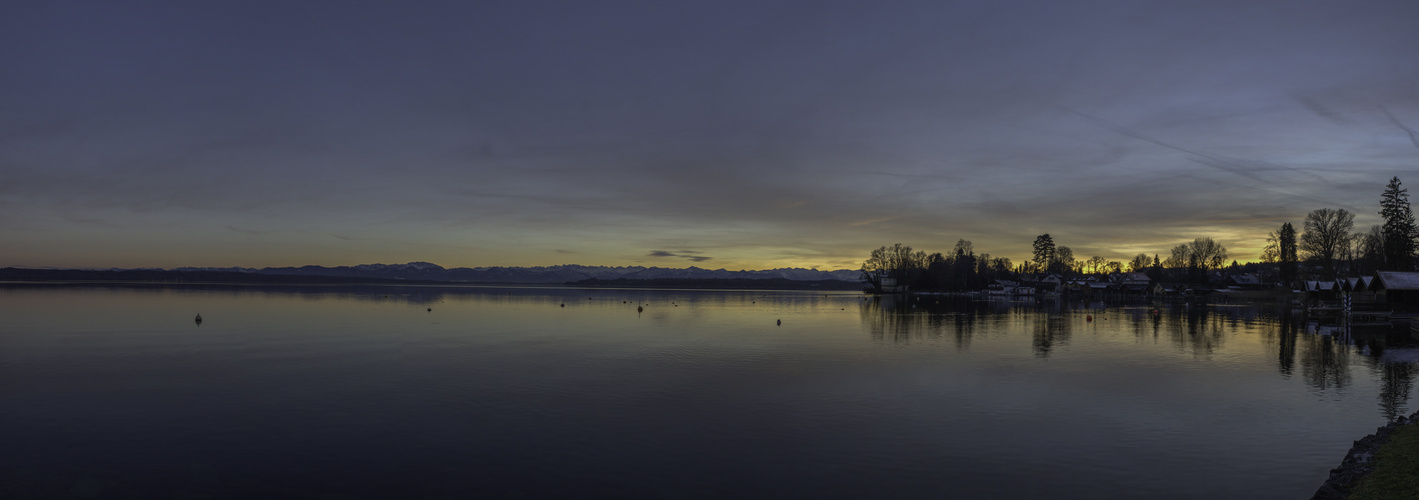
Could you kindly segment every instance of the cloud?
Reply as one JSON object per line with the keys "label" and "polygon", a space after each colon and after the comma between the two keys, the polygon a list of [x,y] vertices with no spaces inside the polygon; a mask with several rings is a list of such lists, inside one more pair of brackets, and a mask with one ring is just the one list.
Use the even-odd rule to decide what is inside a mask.
{"label": "cloud", "polygon": [[1412,144],[1417,148],[1419,148],[1419,132],[1414,129],[1407,126],[1397,118],[1387,109],[1382,108],[1385,114],[1394,125],[1406,132],[1409,137]]}
{"label": "cloud", "polygon": [[1294,95],[1293,98],[1305,107],[1321,118],[1328,120],[1339,126],[1344,126],[1353,125],[1355,121],[1346,117],[1330,108],[1316,99],[1305,95]]}
{"label": "cloud", "polygon": [[712,260],[712,257],[701,255],[699,251],[685,250],[675,252],[660,250],[653,250],[646,255],[650,257],[663,257],[682,258],[694,262],[702,262]]}
{"label": "cloud", "polygon": [[[100,259],[100,229],[141,229],[145,244],[174,255],[196,255],[204,241],[235,242],[261,262],[305,264],[341,248],[391,255],[419,248],[449,248],[444,265],[543,265],[535,259],[574,254],[586,264],[627,264],[651,247],[650,258],[756,268],[860,261],[871,248],[900,241],[926,251],[947,251],[958,237],[974,241],[977,250],[1021,260],[1036,234],[1049,233],[1081,254],[1122,259],[1210,234],[1257,241],[1282,221],[1298,222],[1309,210],[1329,206],[1370,215],[1387,178],[1411,174],[1419,139],[1418,69],[1408,48],[1419,45],[1415,2],[1156,5],[1083,1],[1014,6],[1003,3],[906,2],[868,11],[829,1],[804,17],[792,6],[676,6],[651,10],[596,6],[543,12],[513,3],[498,17],[453,8],[432,13],[361,6],[314,16],[253,16],[242,5],[113,17],[33,8],[0,19],[9,38],[0,56],[30,70],[5,81],[16,100],[0,117],[0,234],[17,234],[34,248],[81,248]],[[44,265],[46,252],[15,257]],[[498,46],[499,51],[468,53],[467,46]],[[168,267],[156,261],[113,265]]]}

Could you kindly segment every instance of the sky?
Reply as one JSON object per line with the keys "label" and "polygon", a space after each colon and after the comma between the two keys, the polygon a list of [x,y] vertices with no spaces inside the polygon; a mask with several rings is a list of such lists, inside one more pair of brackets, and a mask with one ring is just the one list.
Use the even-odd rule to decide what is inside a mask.
{"label": "sky", "polygon": [[1378,223],[1378,199],[1390,177],[1419,184],[1419,1],[1100,1],[703,2],[325,2],[286,0],[272,2],[6,2],[0,13],[0,266],[124,267],[345,265],[429,261],[448,267],[590,265],[763,269],[780,267],[857,268],[874,247],[902,243],[927,252],[949,252],[958,239],[971,240],[976,251],[1026,261],[1036,236],[1045,233],[1080,257],[1126,261],[1204,236],[1224,244],[1237,261],[1257,259],[1268,232],[1319,207],[1354,211],[1357,230]]}

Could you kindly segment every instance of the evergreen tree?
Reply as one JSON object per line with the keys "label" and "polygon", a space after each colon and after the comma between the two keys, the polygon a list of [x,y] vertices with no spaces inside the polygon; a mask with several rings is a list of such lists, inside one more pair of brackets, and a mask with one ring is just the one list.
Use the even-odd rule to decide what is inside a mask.
{"label": "evergreen tree", "polygon": [[939,252],[931,254],[927,258],[926,273],[927,277],[924,288],[935,290],[950,290],[950,285],[954,280],[953,271],[951,262],[940,253]]}
{"label": "evergreen tree", "polygon": [[1282,225],[1277,235],[1277,244],[1278,250],[1277,259],[1279,267],[1280,280],[1288,286],[1294,279],[1298,261],[1296,235],[1294,227],[1288,222]]}
{"label": "evergreen tree", "polygon": [[953,267],[956,280],[949,289],[958,290],[976,290],[980,285],[975,274],[976,260],[972,244],[969,240],[959,239],[954,249]]}
{"label": "evergreen tree", "polygon": [[1401,188],[1401,181],[1396,177],[1392,177],[1382,195],[1380,214],[1384,220],[1381,231],[1383,240],[1384,258],[1384,268],[1390,270],[1409,271],[1413,269],[1413,256],[1415,249],[1415,237],[1419,236],[1407,196],[1407,189]]}
{"label": "evergreen tree", "polygon": [[1047,272],[1051,263],[1055,262],[1055,256],[1056,247],[1051,236],[1047,233],[1037,237],[1033,245],[1033,253],[1034,261],[1041,272]]}

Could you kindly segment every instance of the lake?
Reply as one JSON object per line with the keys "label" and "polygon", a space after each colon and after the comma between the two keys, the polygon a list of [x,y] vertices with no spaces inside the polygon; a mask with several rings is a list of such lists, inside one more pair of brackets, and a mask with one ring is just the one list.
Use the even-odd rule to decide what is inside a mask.
{"label": "lake", "polygon": [[0,293],[0,498],[248,498],[282,496],[333,498],[753,497],[758,498],[1308,498],[1354,442],[1396,416],[1408,415],[1416,355],[1405,331],[1362,331],[1342,340],[1318,333],[1285,305],[1119,305],[971,300],[944,297],[874,298],[857,293],[476,287],[290,287],[6,285]]}

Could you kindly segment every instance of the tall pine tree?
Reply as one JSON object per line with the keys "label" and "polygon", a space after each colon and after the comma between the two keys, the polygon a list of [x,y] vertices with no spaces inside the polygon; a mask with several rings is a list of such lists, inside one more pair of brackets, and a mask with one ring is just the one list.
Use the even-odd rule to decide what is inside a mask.
{"label": "tall pine tree", "polygon": [[1294,280],[1298,262],[1296,233],[1291,223],[1287,222],[1283,224],[1277,234],[1278,243],[1278,263],[1282,282],[1289,286],[1292,280]]}
{"label": "tall pine tree", "polygon": [[1388,270],[1409,271],[1413,270],[1413,259],[1415,251],[1415,239],[1419,234],[1409,202],[1406,189],[1401,188],[1401,181],[1396,177],[1392,177],[1382,195],[1380,214],[1384,220],[1381,231],[1383,240],[1384,268]]}
{"label": "tall pine tree", "polygon": [[1033,257],[1039,272],[1049,272],[1049,268],[1056,258],[1056,247],[1051,236],[1047,233],[1037,237],[1033,245]]}

